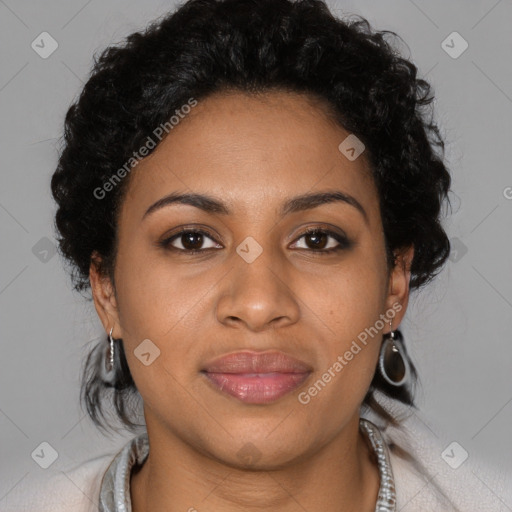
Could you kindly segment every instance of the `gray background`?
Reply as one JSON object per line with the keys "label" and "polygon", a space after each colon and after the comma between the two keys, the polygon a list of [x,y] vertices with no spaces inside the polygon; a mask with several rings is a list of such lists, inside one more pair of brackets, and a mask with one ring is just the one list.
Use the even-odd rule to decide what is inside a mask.
{"label": "gray background", "polygon": [[[436,96],[436,115],[447,144],[447,163],[452,173],[454,213],[444,222],[455,250],[435,283],[419,294],[413,294],[402,329],[421,376],[422,386],[418,395],[420,418],[444,444],[456,440],[473,456],[477,456],[498,467],[511,467],[512,384],[511,380],[512,280],[511,236],[512,218],[512,72],[510,62],[512,50],[512,3],[508,1],[391,1],[329,2],[336,14],[362,13],[376,29],[394,30],[408,43],[400,48],[419,67],[420,73],[432,83]],[[30,455],[45,440],[59,452],[58,464],[77,463],[100,454],[116,451],[130,436],[110,440],[98,432],[79,407],[79,370],[91,341],[104,334],[92,305],[73,292],[59,257],[52,253],[54,207],[48,183],[56,164],[58,144],[65,112],[87,78],[94,52],[142,27],[151,20],[173,8],[174,2],[102,0],[0,1],[0,47],[1,163],[0,214],[1,242],[0,295],[1,356],[0,361],[0,500],[29,473],[43,472]],[[49,58],[43,60],[30,46],[42,31],[48,31],[60,46]],[[470,46],[457,58],[450,57],[441,45],[451,32],[458,31]],[[491,491],[493,482],[483,482]]]}

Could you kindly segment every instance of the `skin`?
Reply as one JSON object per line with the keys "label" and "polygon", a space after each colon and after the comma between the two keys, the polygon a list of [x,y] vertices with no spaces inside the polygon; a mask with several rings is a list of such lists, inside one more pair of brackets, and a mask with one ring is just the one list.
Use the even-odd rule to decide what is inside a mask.
{"label": "skin", "polygon": [[[352,341],[397,302],[403,307],[393,319],[392,328],[397,329],[407,308],[413,247],[398,253],[396,266],[388,273],[378,196],[364,154],[350,162],[337,147],[350,134],[327,117],[321,104],[304,95],[273,91],[256,97],[240,93],[216,94],[199,102],[160,145],[133,170],[118,222],[119,244],[113,285],[91,262],[90,279],[96,309],[107,333],[113,325],[113,337],[123,339],[130,371],[142,396],[151,452],[143,467],[130,477],[133,512],[148,510],[229,512],[245,510],[304,511],[374,511],[379,483],[378,470],[370,449],[358,428],[360,407],[374,374],[383,333],[390,330],[389,322],[306,406],[298,402],[297,395],[308,388],[350,348]],[[199,371],[206,360],[242,349],[284,351],[312,365],[313,373],[299,388],[268,405],[247,404],[213,389]],[[366,211],[367,221],[357,208],[344,202],[334,202],[281,217],[278,212],[286,200],[304,193],[339,190],[356,198]],[[232,214],[208,213],[193,206],[174,203],[143,217],[150,205],[171,192],[210,194],[227,205]],[[347,234],[352,246],[321,256],[313,238],[303,235],[307,227],[326,227]],[[194,246],[213,249],[195,255],[183,252],[187,240],[177,236],[171,244],[176,250],[160,248],[155,243],[192,224],[212,233]],[[133,352],[144,339],[149,339],[162,351],[152,364],[144,366]],[[235,249],[250,235],[264,250],[251,264],[238,255]],[[251,464],[240,458],[237,452],[250,442],[257,448],[260,457]],[[326,235],[319,249],[339,246],[335,239]]]}

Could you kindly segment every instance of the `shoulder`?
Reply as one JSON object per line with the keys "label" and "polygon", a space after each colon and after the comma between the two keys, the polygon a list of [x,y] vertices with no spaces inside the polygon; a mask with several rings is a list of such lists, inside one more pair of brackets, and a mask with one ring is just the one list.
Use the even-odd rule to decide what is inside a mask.
{"label": "shoulder", "polygon": [[48,469],[43,475],[36,473],[29,473],[4,497],[0,503],[1,512],[97,512],[97,506],[102,477],[115,456],[110,454],[90,459],[78,465],[54,470]]}
{"label": "shoulder", "polygon": [[[501,471],[478,458],[478,454],[468,453],[462,445],[452,440],[443,440],[431,431],[417,413],[411,413],[401,424],[399,428],[389,427],[382,432],[388,444],[392,469],[394,474],[397,497],[397,509],[406,512],[429,512],[433,510],[437,512],[465,512],[469,510],[479,510],[479,512],[503,512],[511,510],[504,503],[512,503],[511,487],[512,471]],[[414,460],[407,460],[407,453],[411,455]]]}

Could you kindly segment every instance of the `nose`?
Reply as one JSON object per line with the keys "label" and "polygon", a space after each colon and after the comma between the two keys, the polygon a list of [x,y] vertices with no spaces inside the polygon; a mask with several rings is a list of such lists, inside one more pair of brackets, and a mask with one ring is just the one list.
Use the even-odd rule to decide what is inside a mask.
{"label": "nose", "polygon": [[300,315],[299,299],[291,281],[290,273],[280,265],[276,263],[269,251],[264,251],[255,261],[248,263],[238,256],[233,269],[226,277],[225,285],[222,289],[220,298],[217,303],[217,317],[219,322],[232,327],[242,325],[254,332],[262,331],[271,328],[282,327],[296,323]]}

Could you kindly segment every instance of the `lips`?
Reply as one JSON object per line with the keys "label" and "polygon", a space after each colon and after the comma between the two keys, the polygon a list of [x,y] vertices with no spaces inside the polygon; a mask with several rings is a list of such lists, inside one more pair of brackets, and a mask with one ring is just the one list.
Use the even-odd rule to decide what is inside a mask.
{"label": "lips", "polygon": [[279,351],[255,352],[243,351],[226,355],[208,362],[201,371],[206,376],[208,381],[216,390],[234,397],[246,403],[255,404],[263,404],[272,402],[291,392],[303,383],[312,372],[311,366],[302,361]]}

